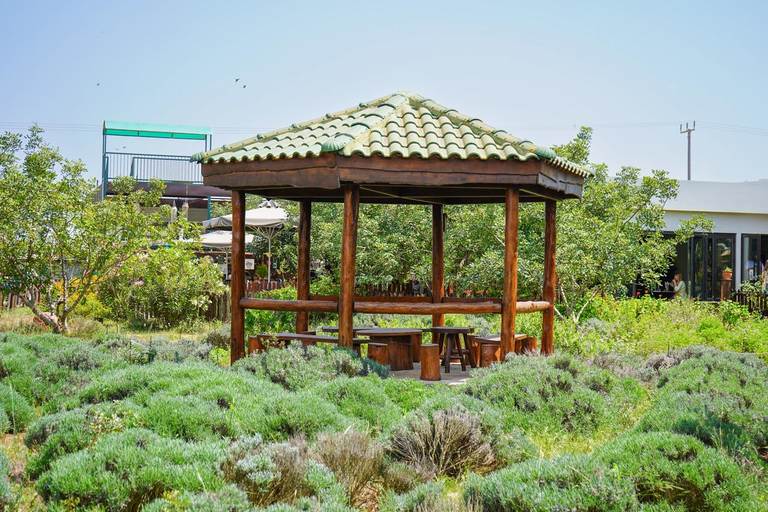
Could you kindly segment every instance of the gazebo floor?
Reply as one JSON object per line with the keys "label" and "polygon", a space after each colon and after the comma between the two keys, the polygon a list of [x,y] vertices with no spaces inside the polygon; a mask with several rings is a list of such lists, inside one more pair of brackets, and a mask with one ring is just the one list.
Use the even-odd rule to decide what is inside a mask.
{"label": "gazebo floor", "polygon": [[[461,366],[459,362],[451,363],[451,372],[447,374],[441,366],[441,381],[420,381],[427,384],[443,383],[452,386],[456,386],[464,384],[470,376],[471,369],[468,365],[466,371],[461,371]],[[420,380],[421,364],[414,361],[412,370],[406,370],[392,371],[391,376],[395,378],[404,379],[413,379]]]}

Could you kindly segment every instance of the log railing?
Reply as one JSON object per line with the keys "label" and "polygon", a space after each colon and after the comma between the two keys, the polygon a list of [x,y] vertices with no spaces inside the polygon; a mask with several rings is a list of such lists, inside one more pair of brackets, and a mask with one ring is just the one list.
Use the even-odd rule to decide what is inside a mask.
{"label": "log railing", "polygon": [[[495,301],[488,300],[484,301],[455,299],[438,303],[416,299],[423,299],[416,297],[399,297],[377,298],[356,297],[353,303],[353,312],[359,313],[422,315],[447,314],[501,314],[501,305],[499,299]],[[240,306],[247,309],[300,312],[314,312],[337,313],[339,305],[338,298],[329,296],[320,298],[313,298],[309,300],[286,300],[245,298],[240,300]],[[542,301],[517,301],[515,310],[519,313],[527,313],[550,310],[550,303]]]}

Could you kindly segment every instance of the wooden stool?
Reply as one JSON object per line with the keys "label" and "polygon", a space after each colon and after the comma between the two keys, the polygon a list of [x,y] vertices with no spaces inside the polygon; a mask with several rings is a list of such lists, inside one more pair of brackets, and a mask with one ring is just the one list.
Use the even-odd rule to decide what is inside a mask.
{"label": "wooden stool", "polygon": [[496,362],[500,362],[500,342],[492,341],[480,341],[480,367],[487,367]]}
{"label": "wooden stool", "polygon": [[421,368],[420,379],[427,381],[441,381],[440,368],[439,345],[435,344],[423,344],[421,347]]}
{"label": "wooden stool", "polygon": [[389,366],[389,352],[387,343],[382,343],[368,342],[368,358],[379,364]]}
{"label": "wooden stool", "polygon": [[525,354],[526,353],[535,353],[537,350],[537,338],[533,337],[527,337],[522,340],[521,347],[521,353]]}

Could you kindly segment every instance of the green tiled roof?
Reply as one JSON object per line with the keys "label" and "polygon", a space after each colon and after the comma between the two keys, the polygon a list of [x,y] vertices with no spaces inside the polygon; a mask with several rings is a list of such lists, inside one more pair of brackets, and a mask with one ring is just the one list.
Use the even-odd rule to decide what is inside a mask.
{"label": "green tiled roof", "polygon": [[345,156],[399,156],[409,158],[439,158],[519,160],[540,159],[581,176],[589,176],[590,172],[556,155],[553,150],[516,137],[487,125],[478,119],[471,118],[416,94],[405,92],[397,93],[313,120],[271,132],[192,156],[192,160],[207,163],[245,162],[272,159],[304,158],[333,152]]}

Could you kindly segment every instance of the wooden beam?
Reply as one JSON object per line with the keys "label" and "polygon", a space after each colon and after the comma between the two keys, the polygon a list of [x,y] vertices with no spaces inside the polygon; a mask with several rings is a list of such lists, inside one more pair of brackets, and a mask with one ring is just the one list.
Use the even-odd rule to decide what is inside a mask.
{"label": "wooden beam", "polygon": [[360,190],[358,185],[344,185],[344,201],[343,224],[341,255],[341,275],[339,309],[339,346],[353,348],[353,326],[356,248],[358,225],[358,221]]}
{"label": "wooden beam", "polygon": [[240,306],[247,309],[251,309],[275,311],[315,312],[334,313],[338,312],[338,302],[334,301],[310,300],[291,300],[269,299],[244,298],[240,300]]}
{"label": "wooden beam", "polygon": [[554,306],[544,311],[543,316],[541,347],[542,354],[547,355],[553,354],[554,323],[555,312],[554,312],[556,277],[556,208],[557,202],[548,200],[545,204],[545,239],[544,272],[543,300]]}
{"label": "wooden beam", "polygon": [[[453,313],[474,314],[499,314],[503,310],[500,303],[491,301],[481,302],[450,302],[438,304],[433,303],[362,300],[354,303],[354,312],[361,313],[425,315]],[[274,299],[244,298],[240,300],[241,308],[276,311],[300,311],[334,313],[338,311],[340,303],[333,300],[284,300]],[[551,310],[551,305],[543,301],[523,301],[516,304],[516,313],[529,313]]]}
{"label": "wooden beam", "polygon": [[[298,255],[297,278],[297,298],[300,300],[309,300],[310,296],[310,276],[311,212],[312,204],[310,200],[302,200],[300,204],[298,234]],[[309,316],[307,312],[301,311],[296,314],[296,332],[304,332],[308,330]]]}
{"label": "wooden beam", "polygon": [[244,311],[240,305],[240,301],[244,298],[245,292],[245,191],[232,191],[232,198],[232,260],[231,264],[232,272],[230,285],[231,291],[231,364],[245,356]]}
{"label": "wooden beam", "polygon": [[[438,304],[442,302],[444,295],[444,231],[445,227],[444,220],[443,205],[437,204],[432,206],[432,295],[433,303]],[[442,313],[436,312],[432,317],[432,327],[444,326],[444,317]]]}
{"label": "wooden beam", "polygon": [[[492,302],[483,302],[461,303],[452,302],[446,303],[413,303],[361,301],[354,304],[355,313],[387,314],[426,315],[445,314],[499,314],[502,310],[501,304]],[[517,313],[528,313],[551,310],[550,304],[542,301],[517,302],[516,307]]]}
{"label": "wooden beam", "polygon": [[515,319],[517,298],[518,264],[518,227],[519,191],[514,189],[507,189],[505,199],[505,249],[502,305],[501,318],[501,337],[500,344],[502,361],[506,355],[514,350]]}
{"label": "wooden beam", "polygon": [[408,303],[394,302],[362,301],[355,303],[354,308],[356,313],[387,314],[424,315],[441,316],[447,313],[480,314],[492,314],[501,312],[501,305],[493,302],[467,303]]}
{"label": "wooden beam", "polygon": [[[432,297],[414,296],[355,296],[354,301],[391,302],[418,303],[432,303]],[[338,301],[340,297],[329,295],[311,295],[310,300]],[[492,300],[490,299],[479,299],[482,300]]]}

